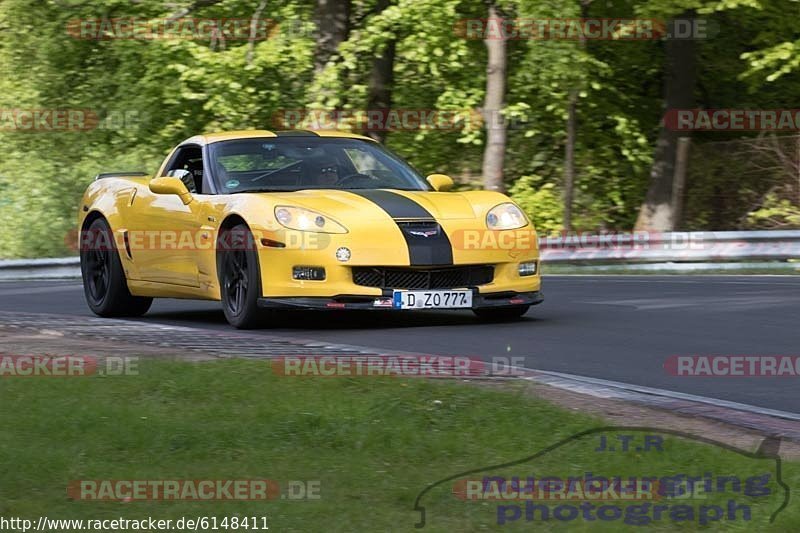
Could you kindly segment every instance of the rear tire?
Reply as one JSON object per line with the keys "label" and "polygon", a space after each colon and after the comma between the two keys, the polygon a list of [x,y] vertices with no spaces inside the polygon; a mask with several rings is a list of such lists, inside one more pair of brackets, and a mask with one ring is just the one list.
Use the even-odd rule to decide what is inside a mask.
{"label": "rear tire", "polygon": [[261,294],[261,284],[258,258],[253,237],[247,225],[240,224],[228,230],[228,234],[221,236],[221,242],[225,244],[218,256],[218,273],[223,311],[228,322],[237,329],[250,329],[258,327],[262,324],[264,315],[258,306],[258,299]]}
{"label": "rear tire", "polygon": [[530,308],[530,305],[518,305],[520,306],[515,306],[492,308],[474,309],[473,311],[476,316],[482,320],[487,321],[505,321],[517,319],[524,315]]}
{"label": "rear tire", "polygon": [[103,317],[132,317],[144,315],[152,304],[152,298],[135,296],[129,292],[125,275],[115,243],[112,230],[105,219],[99,218],[92,222],[87,230],[88,235],[81,235],[80,261],[85,297],[89,308],[96,314]]}

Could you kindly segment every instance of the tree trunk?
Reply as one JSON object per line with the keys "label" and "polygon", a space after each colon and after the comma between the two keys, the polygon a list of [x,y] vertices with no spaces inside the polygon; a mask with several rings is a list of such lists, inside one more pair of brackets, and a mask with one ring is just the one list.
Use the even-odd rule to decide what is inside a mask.
{"label": "tree trunk", "polygon": [[679,230],[683,213],[684,195],[686,176],[689,158],[689,151],[691,139],[685,136],[679,138],[677,143],[675,166],[673,181],[672,196],[671,204],[673,212],[672,217],[673,224],[671,229],[675,231]]}
{"label": "tree trunk", "polygon": [[568,115],[566,127],[566,137],[564,166],[563,215],[563,224],[565,232],[572,230],[572,208],[574,192],[575,171],[574,168],[574,158],[576,139],[576,122],[577,90],[570,90],[568,106]]}
{"label": "tree trunk", "polygon": [[[488,53],[486,93],[483,111],[486,128],[486,145],[483,158],[482,173],[485,189],[503,192],[505,190],[503,176],[505,151],[507,134],[505,121],[500,116],[504,104],[506,79],[506,40],[501,38],[493,38],[487,34],[485,41]],[[489,19],[502,19],[495,5],[489,5]]]}
{"label": "tree trunk", "polygon": [[[679,136],[686,134],[665,128],[662,124],[655,151],[653,164],[650,175],[650,183],[645,200],[640,210],[635,228],[637,230],[662,231],[670,231],[674,228],[675,220],[672,203],[672,190],[676,156]],[[666,39],[665,46],[664,90],[665,110],[694,108],[695,66],[695,49],[693,41],[689,39]],[[689,18],[692,13],[684,13],[680,18]]]}
{"label": "tree trunk", "polygon": [[[572,88],[569,93],[565,149],[563,196],[563,226],[565,231],[570,231],[572,227],[572,210],[574,195],[575,173],[575,148],[577,140],[577,114],[578,88]],[[580,0],[580,7],[581,18],[588,18],[588,11],[592,0]],[[586,38],[582,33],[579,37],[579,45],[582,52],[586,47]]]}
{"label": "tree trunk", "polygon": [[314,18],[316,25],[316,47],[314,55],[314,63],[315,73],[319,74],[337,51],[339,44],[348,38],[350,29],[350,18],[351,4],[350,0],[317,0],[314,12]]}
{"label": "tree trunk", "polygon": [[[393,71],[396,49],[396,40],[393,38],[387,42],[382,55],[373,59],[369,81],[367,107],[367,111],[380,110],[387,114],[391,107],[392,95]],[[387,133],[384,129],[365,129],[364,134],[382,143],[385,141]],[[390,0],[379,0],[375,8],[375,14],[380,13],[390,5]]]}

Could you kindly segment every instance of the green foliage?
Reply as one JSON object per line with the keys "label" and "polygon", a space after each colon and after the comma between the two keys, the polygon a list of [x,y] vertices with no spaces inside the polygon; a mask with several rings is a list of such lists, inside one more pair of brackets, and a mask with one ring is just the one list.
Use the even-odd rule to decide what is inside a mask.
{"label": "green foliage", "polygon": [[770,193],[766,197],[761,207],[749,213],[746,221],[748,227],[756,229],[800,229],[800,208],[797,203],[784,198],[780,198],[774,193]]}
{"label": "green foliage", "polygon": [[557,232],[562,228],[563,208],[563,203],[553,183],[542,183],[543,179],[539,176],[533,175],[529,176],[523,176],[517,180],[508,192],[533,222],[538,234],[543,235]]}
{"label": "green foliage", "polygon": [[[245,128],[271,128],[280,110],[330,109],[365,110],[372,62],[392,40],[396,43],[392,108],[458,113],[469,118],[451,128],[393,131],[385,142],[424,173],[440,172],[453,175],[464,189],[479,186],[486,126],[479,118],[486,82],[486,47],[482,41],[460,38],[455,31],[460,20],[486,18],[486,3],[476,0],[394,0],[378,14],[375,0],[353,0],[350,35],[322,72],[314,74],[313,1],[271,0],[262,15],[279,23],[279,30],[266,40],[80,40],[67,35],[67,23],[80,18],[123,17],[166,18],[180,8],[157,0],[93,0],[45,2],[38,0],[4,0],[0,5],[0,109],[91,109],[102,122],[96,129],[63,133],[0,131],[0,258],[66,254],[62,236],[74,227],[77,198],[96,172],[117,170],[154,170],[172,145],[198,132]],[[663,41],[567,41],[532,39],[508,41],[508,87],[502,119],[508,123],[505,171],[507,185],[544,231],[560,230],[566,117],[570,95],[577,96],[577,130],[574,223],[576,229],[631,229],[647,186],[662,110]],[[672,17],[695,11],[716,31],[712,38],[698,41],[698,104],[702,107],[793,108],[800,85],[798,44],[791,0],[616,0],[588,3],[588,16],[597,18]],[[724,184],[735,183],[740,199],[718,208],[692,197],[686,210],[693,230],[736,226],[767,192],[719,163],[714,178],[693,178],[689,191],[712,191]],[[582,15],[578,0],[504,0],[499,6],[511,18],[575,18]],[[251,0],[226,0],[196,7],[188,17],[250,19],[259,3]],[[692,176],[702,176],[703,161],[696,162]],[[719,139],[697,135],[697,143]]]}

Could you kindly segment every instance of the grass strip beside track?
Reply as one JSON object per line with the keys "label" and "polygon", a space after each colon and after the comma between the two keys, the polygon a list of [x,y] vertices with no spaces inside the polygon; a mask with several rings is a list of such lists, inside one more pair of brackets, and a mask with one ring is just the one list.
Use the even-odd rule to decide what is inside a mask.
{"label": "grass strip beside track", "polygon": [[[604,421],[558,408],[525,393],[520,385],[511,382],[501,390],[449,380],[382,378],[291,378],[275,375],[266,361],[229,360],[199,363],[141,360],[137,376],[68,378],[0,378],[0,516],[101,519],[108,518],[171,518],[207,516],[266,516],[271,531],[412,531],[420,515],[412,510],[418,494],[430,484],[461,472],[521,459],[581,431],[605,425]],[[91,479],[189,480],[256,479],[319,481],[320,499],[305,501],[153,501],[107,502],[79,501],[66,497],[68,481]],[[640,475],[688,470],[732,474],[752,470],[752,461],[705,444],[682,440],[672,444],[671,453],[650,451],[625,454],[595,452],[596,437],[591,442],[575,443],[510,471],[567,476],[587,469]],[[452,482],[445,482],[425,495],[429,531],[531,528],[524,518],[500,528],[496,520],[497,502],[465,502],[453,497]],[[582,519],[544,524],[544,530],[616,531],[641,527]],[[764,509],[754,510],[758,530],[800,530],[800,511],[792,501],[771,526],[763,525]],[[800,487],[800,464],[783,463],[783,479],[791,488]],[[750,530],[756,523],[719,521],[705,530]],[[672,530],[679,526],[666,520],[648,525],[648,529]],[[700,529],[696,521],[680,523],[680,529]],[[775,507],[775,497],[763,509]]]}

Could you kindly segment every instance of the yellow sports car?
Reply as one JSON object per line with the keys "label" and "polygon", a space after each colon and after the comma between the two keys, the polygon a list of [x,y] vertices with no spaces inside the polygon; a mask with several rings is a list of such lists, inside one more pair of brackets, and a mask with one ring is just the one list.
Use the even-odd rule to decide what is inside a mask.
{"label": "yellow sports car", "polygon": [[81,267],[86,298],[91,311],[102,316],[133,316],[145,314],[155,297],[221,300],[226,319],[237,328],[255,327],[275,309],[360,309],[381,310],[470,309],[483,318],[510,318],[524,314],[530,306],[542,301],[536,232],[527,217],[509,198],[497,192],[479,191],[449,192],[454,182],[442,173],[424,178],[404,161],[369,138],[340,132],[310,131],[275,132],[256,130],[194,136],[174,148],[153,177],[136,172],[100,174],[87,188],[79,208]]}

